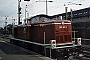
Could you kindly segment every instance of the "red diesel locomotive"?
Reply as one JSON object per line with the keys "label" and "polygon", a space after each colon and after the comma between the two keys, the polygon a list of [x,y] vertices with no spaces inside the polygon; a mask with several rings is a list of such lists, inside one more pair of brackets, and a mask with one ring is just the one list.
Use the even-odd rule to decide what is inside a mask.
{"label": "red diesel locomotive", "polygon": [[72,30],[71,21],[67,20],[53,20],[49,17],[51,16],[43,15],[38,15],[27,19],[29,23],[28,25],[20,25],[15,27],[14,30],[14,38],[11,39],[10,42],[17,45],[30,49],[30,50],[40,54],[44,55],[53,59],[63,60],[66,59],[73,59],[70,57],[77,56],[75,55],[79,56],[82,50],[81,49],[81,40],[80,38],[78,39],[76,45],[74,42],[73,44],[72,37]]}

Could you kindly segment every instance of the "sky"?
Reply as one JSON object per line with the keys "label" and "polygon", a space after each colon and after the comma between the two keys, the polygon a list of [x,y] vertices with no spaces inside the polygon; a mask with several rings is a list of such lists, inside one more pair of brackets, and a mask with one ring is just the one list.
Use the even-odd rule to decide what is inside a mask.
{"label": "sky", "polygon": [[[48,2],[47,5],[47,11],[48,9],[47,13],[48,11],[47,15],[51,15],[50,16],[58,14],[65,13],[65,7],[68,7],[68,12],[70,12],[70,9],[74,10],[72,11],[82,9],[90,7],[90,3],[89,5],[90,0],[47,0],[48,1],[54,1],[52,2]],[[0,27],[4,27],[5,25],[5,21],[7,21],[7,24],[11,24],[14,23],[14,20],[12,19],[16,19],[15,20],[15,24],[18,24],[17,20],[18,22],[18,13],[17,15],[18,11],[17,12],[18,8],[18,0],[6,0],[8,1],[4,0],[1,0],[0,3]],[[26,17],[30,16],[28,17],[34,16],[40,14],[46,14],[46,1],[45,3],[46,0],[31,0],[27,2],[28,1],[21,0],[20,5],[22,9],[21,10],[21,14],[22,12],[21,16],[21,20],[22,22],[25,17],[25,8],[27,4],[27,9],[26,7],[27,12]],[[75,5],[77,4],[83,4],[81,5]],[[5,19],[7,16],[7,20]],[[39,2],[36,2],[37,1]],[[68,5],[69,4],[71,5]]]}

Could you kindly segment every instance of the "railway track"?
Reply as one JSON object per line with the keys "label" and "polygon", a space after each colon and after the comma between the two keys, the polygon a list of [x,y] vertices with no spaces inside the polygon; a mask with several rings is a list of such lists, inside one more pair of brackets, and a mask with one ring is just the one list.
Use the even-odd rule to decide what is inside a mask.
{"label": "railway track", "polygon": [[[51,59],[42,55],[39,54],[31,51],[27,49],[21,47],[16,45],[10,44],[10,42],[9,42],[9,38],[0,38],[0,42],[2,42],[5,43],[7,46],[12,46],[17,48],[20,49],[20,52],[19,53],[16,52],[19,51],[19,50],[16,49],[16,50],[12,50],[12,53],[19,54],[19,53],[23,53],[21,55],[24,54],[24,55],[27,54],[25,57],[28,57],[29,54],[32,59],[33,57],[37,57],[37,59],[33,59],[33,60],[38,60],[39,57],[41,60],[51,60]],[[0,57],[0,59],[2,59],[2,57]],[[21,51],[24,51],[24,52],[21,52]],[[26,52],[24,53],[24,52]],[[26,60],[28,59],[28,58]],[[23,57],[24,58],[24,57]],[[17,59],[18,59],[18,58]]]}
{"label": "railway track", "polygon": [[[77,56],[73,57],[76,59],[73,60],[90,60],[90,46],[88,45],[82,45],[83,53],[82,51],[83,56],[81,57]],[[9,38],[3,38],[1,39],[7,42],[9,42]]]}
{"label": "railway track", "polygon": [[75,59],[80,60],[90,60],[90,45],[82,45],[83,52],[82,53],[83,56],[81,57],[76,56]]}
{"label": "railway track", "polygon": [[83,55],[90,60],[90,45],[86,45],[82,46],[83,48]]}

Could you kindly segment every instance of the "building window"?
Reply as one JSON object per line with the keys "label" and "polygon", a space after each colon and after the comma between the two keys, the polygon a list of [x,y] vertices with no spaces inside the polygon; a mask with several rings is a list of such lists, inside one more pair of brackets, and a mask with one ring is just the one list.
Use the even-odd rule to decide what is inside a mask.
{"label": "building window", "polygon": [[89,12],[84,12],[87,14]]}
{"label": "building window", "polygon": [[85,15],[85,12],[84,13]]}
{"label": "building window", "polygon": [[90,17],[88,16],[87,16],[88,18]]}
{"label": "building window", "polygon": [[89,12],[90,14],[90,11]]}

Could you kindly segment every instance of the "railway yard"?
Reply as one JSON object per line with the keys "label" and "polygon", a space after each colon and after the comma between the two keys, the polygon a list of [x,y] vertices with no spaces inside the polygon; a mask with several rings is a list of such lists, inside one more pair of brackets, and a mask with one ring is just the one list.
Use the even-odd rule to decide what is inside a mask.
{"label": "railway yard", "polygon": [[90,60],[90,45],[82,45],[82,47],[83,53],[82,51],[83,56],[82,57],[78,57],[78,56],[74,58],[77,60]]}
{"label": "railway yard", "polygon": [[[0,60],[52,60],[50,58],[40,55],[31,51],[21,47],[14,45],[10,43],[10,39],[8,37],[6,38],[0,38]],[[82,45],[82,51],[83,49],[82,55],[84,55],[80,57],[78,56],[74,57],[74,60],[90,60],[90,45]]]}
{"label": "railway yard", "polygon": [[[18,0],[16,5],[14,4],[16,1],[11,4],[10,4],[11,2],[12,1],[8,1],[10,5],[7,4],[6,4],[7,7],[2,8],[2,7],[6,5],[0,6],[1,8],[2,10],[0,10],[0,30],[0,60],[90,60],[90,23],[90,5],[84,7],[84,5],[84,3],[88,4],[88,0],[86,3],[86,0],[78,0],[80,1],[73,0],[69,0],[62,3],[61,1],[59,2],[59,0],[54,3],[55,4],[51,3],[53,5],[51,5],[53,9],[51,9],[50,4],[48,2],[55,2],[51,0],[52,1],[44,0],[46,1],[37,0],[39,1],[33,0],[23,0],[25,1]],[[74,7],[75,6],[68,6],[70,5],[83,5],[83,6],[79,7],[79,9]],[[39,6],[39,3],[37,6],[37,2],[45,2],[46,3]],[[12,6],[10,9],[7,9],[6,8],[10,6]],[[1,1],[1,4],[3,4],[6,2]],[[60,3],[61,4],[57,5],[57,2]],[[66,8],[63,10],[62,6]],[[23,3],[26,1],[28,1],[27,3]],[[19,9],[16,9],[16,6],[17,5],[18,5],[17,8]],[[45,11],[41,11],[42,9],[44,10],[45,8]],[[15,8],[13,11],[13,6]],[[60,8],[59,11],[57,8]],[[49,11],[49,10],[53,10],[54,11]],[[14,17],[14,13],[16,14]],[[50,5],[48,6],[47,6],[48,4]],[[6,12],[5,10],[3,9],[6,9]],[[70,10],[70,11],[68,10],[69,8]],[[9,13],[9,14],[6,13],[10,12]],[[45,4],[46,6],[44,7]],[[64,12],[65,9],[65,14]],[[54,6],[55,8],[53,8]],[[83,9],[81,8],[83,7]],[[24,15],[23,13],[24,11]],[[25,19],[24,17],[25,15]],[[59,6],[61,7],[58,7]],[[13,12],[13,15],[12,13]],[[19,16],[16,16],[17,15]],[[14,6],[15,5],[15,7]]]}

